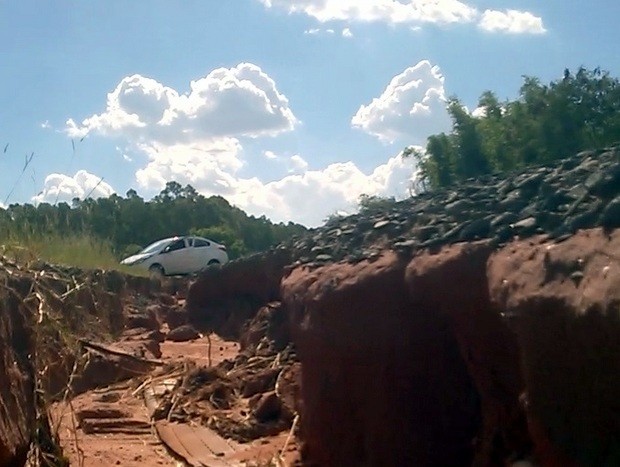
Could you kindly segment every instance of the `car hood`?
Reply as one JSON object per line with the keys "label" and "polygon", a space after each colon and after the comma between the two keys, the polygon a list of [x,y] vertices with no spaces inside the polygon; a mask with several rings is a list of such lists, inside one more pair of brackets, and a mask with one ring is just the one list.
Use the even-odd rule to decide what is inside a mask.
{"label": "car hood", "polygon": [[156,254],[157,253],[143,253],[139,254],[136,254],[122,260],[120,264],[127,265],[133,265],[141,262],[147,259]]}

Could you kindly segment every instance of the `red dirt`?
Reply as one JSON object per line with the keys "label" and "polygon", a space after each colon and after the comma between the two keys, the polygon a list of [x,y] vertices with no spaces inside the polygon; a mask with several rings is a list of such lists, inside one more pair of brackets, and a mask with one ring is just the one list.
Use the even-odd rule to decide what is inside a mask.
{"label": "red dirt", "polygon": [[[151,427],[149,412],[141,393],[135,394],[139,382],[124,382],[104,389],[92,390],[76,397],[72,402],[73,414],[67,405],[59,404],[54,409],[54,421],[59,422],[61,442],[72,465],[80,465],[80,456],[84,461],[85,466],[101,467],[113,465],[133,466],[154,465],[179,465],[178,459],[162,443]],[[237,465],[241,462],[258,465],[269,463],[284,445],[288,434],[283,432],[241,445],[240,449],[222,458],[223,465]],[[199,367],[206,367],[208,362],[208,340],[206,336],[196,340],[187,342],[165,342],[161,344],[162,361],[173,365],[188,362]],[[238,343],[224,340],[214,334],[210,336],[212,352],[211,364],[216,365],[236,357],[239,350]],[[284,458],[291,462],[297,455],[297,446],[294,438],[286,452]],[[80,425],[78,420],[85,411],[92,413]],[[74,423],[79,427],[74,430]]]}
{"label": "red dirt", "polygon": [[620,465],[620,335],[620,230],[607,234],[599,229],[579,232],[560,244],[540,238],[515,243],[494,254],[489,261],[489,285],[494,305],[509,316],[517,333],[523,364],[529,422],[539,458],[544,465],[570,465],[574,460],[582,465]]}
{"label": "red dirt", "polygon": [[400,260],[395,254],[387,253],[374,262],[329,265],[312,271],[301,269],[294,270],[283,282],[283,299],[291,311],[294,338],[302,365],[302,386],[303,410],[301,430],[305,458],[321,466],[362,465],[470,465],[473,454],[472,440],[478,431],[480,420],[478,397],[445,318],[433,310],[416,307],[409,295],[404,281],[407,262]]}
{"label": "red dirt", "polygon": [[[286,441],[294,419],[300,423],[284,455],[287,464],[328,467],[353,465],[490,466],[522,465],[519,460],[543,467],[620,464],[620,232],[605,233],[597,228],[556,242],[543,237],[513,242],[498,250],[484,242],[455,245],[406,257],[387,250],[373,260],[289,269],[285,275],[286,252],[273,252],[206,273],[190,287],[184,309],[185,290],[179,286],[175,296],[150,294],[146,300],[99,292],[91,304],[86,293],[75,306],[90,310],[89,316],[115,323],[115,343],[92,347],[85,375],[73,381],[73,388],[86,392],[72,399],[73,414],[60,402],[53,411],[68,456],[76,466],[83,456],[84,465],[177,465],[178,460],[161,443],[162,436],[177,453],[207,465],[258,465],[271,463]],[[34,412],[21,412],[19,407],[32,407],[31,368],[26,357],[31,347],[18,311],[21,306],[2,295],[2,307],[14,311],[0,315],[0,376],[13,384],[0,386],[0,396],[14,424],[0,414],[0,465],[24,458]],[[184,343],[164,340],[168,330],[190,322],[204,335]],[[57,385],[66,382],[67,362],[60,360]],[[93,389],[136,374],[136,378],[101,389]],[[109,304],[109,312],[101,314],[98,303]],[[75,327],[81,324],[76,313],[70,316]],[[227,447],[217,456],[217,446]]]}

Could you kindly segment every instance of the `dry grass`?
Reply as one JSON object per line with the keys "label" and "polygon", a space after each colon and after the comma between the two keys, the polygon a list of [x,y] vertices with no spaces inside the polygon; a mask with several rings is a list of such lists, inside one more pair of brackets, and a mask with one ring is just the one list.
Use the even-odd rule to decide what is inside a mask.
{"label": "dry grass", "polygon": [[43,261],[49,263],[88,269],[118,270],[128,274],[146,276],[148,272],[120,265],[119,259],[114,253],[110,242],[85,234],[78,234],[63,236],[57,234],[43,235],[18,236],[14,236],[0,241],[0,255],[8,256],[20,264],[28,264],[35,261]]}

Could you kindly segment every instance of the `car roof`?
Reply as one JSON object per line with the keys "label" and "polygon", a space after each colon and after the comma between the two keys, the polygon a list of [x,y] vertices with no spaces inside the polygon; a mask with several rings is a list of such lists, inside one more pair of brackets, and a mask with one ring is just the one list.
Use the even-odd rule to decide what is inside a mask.
{"label": "car roof", "polygon": [[194,235],[183,235],[181,236],[175,236],[161,239],[151,243],[152,244],[159,242],[168,241],[170,242],[182,239],[199,239],[204,240],[211,243],[218,244],[220,244],[219,243],[208,238]]}

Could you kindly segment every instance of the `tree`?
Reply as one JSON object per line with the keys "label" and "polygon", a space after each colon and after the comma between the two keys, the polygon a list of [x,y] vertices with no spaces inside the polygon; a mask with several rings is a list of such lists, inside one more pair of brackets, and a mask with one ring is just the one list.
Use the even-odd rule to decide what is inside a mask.
{"label": "tree", "polygon": [[452,119],[452,131],[448,134],[433,135],[428,138],[425,154],[415,154],[422,176],[428,183],[431,189],[449,186],[465,179],[493,172],[502,172],[534,164],[543,164],[588,148],[606,146],[620,141],[620,81],[598,68],[590,71],[582,67],[574,74],[565,69],[562,78],[544,85],[535,77],[524,77],[517,99],[500,103],[495,94],[489,91],[482,93],[477,105],[484,110],[483,115],[475,118],[455,97],[449,100],[448,109]]}

